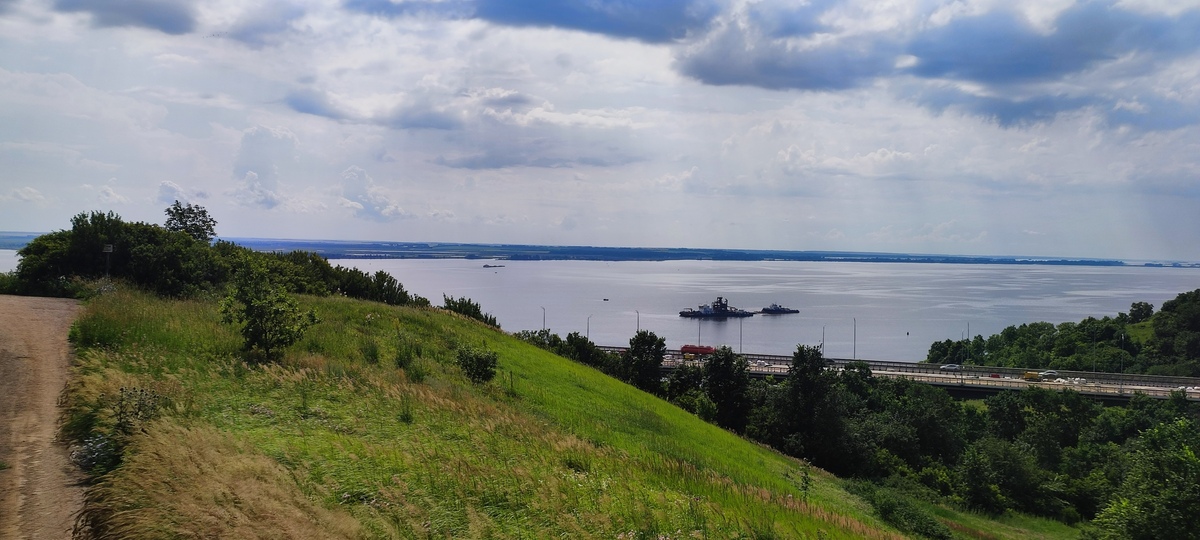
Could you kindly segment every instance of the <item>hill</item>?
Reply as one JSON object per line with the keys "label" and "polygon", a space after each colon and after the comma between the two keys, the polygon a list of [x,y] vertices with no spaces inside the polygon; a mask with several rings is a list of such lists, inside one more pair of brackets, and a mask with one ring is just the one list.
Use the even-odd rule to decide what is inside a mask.
{"label": "hill", "polygon": [[[434,308],[400,307],[336,297],[300,297],[322,320],[277,363],[247,364],[241,359],[239,335],[221,321],[214,299],[167,300],[120,288],[92,297],[71,335],[80,352],[76,374],[66,398],[65,435],[78,443],[75,458],[95,475],[80,524],[94,536],[104,538],[215,537],[228,538],[527,538],[531,537],[678,538],[895,538],[901,536],[874,516],[868,504],[843,490],[839,479],[737,437],[675,407],[587,367],[562,359],[472,320]],[[1038,521],[1051,532],[1036,532],[1019,519],[1003,524],[939,509],[954,527],[977,537],[1071,537],[1073,529]],[[500,374],[486,385],[469,383],[454,362],[455,350],[469,345],[497,352]]]}
{"label": "hill", "polygon": [[[112,469],[89,494],[86,521],[102,536],[133,538],[187,533],[223,537],[619,537],[702,534],[724,536],[747,530],[799,536],[823,531],[829,538],[892,537],[860,503],[818,472],[805,500],[802,464],[746,442],[588,368],[557,358],[474,322],[447,313],[334,298],[305,300],[323,318],[280,364],[248,366],[237,357],[240,343],[231,328],[220,324],[215,302],[166,301],[124,290],[92,299],[73,336],[81,349],[78,376],[69,395],[67,431],[85,444],[79,451],[96,470]],[[462,343],[482,346],[499,352],[501,376],[488,385],[472,385],[452,367],[453,350]]]}

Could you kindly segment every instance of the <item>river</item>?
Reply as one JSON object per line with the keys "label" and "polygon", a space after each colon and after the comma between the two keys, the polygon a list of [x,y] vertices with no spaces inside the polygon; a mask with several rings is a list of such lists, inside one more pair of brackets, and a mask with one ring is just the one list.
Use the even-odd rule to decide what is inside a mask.
{"label": "river", "polygon": [[[1138,300],[1152,303],[1156,308],[1179,293],[1200,288],[1200,269],[1150,267],[928,264],[920,263],[672,261],[656,262],[512,261],[449,259],[356,259],[330,261],[372,272],[382,269],[397,277],[407,289],[441,306],[443,294],[470,297],[496,318],[506,331],[537,330],[544,324],[560,336],[576,330],[601,345],[625,346],[639,327],[663,336],[671,349],[685,344],[724,345],[749,353],[790,354],[798,344],[819,345],[824,341],[828,357],[902,361],[922,361],[932,342],[972,335],[991,335],[1008,326],[1037,321],[1061,322],[1116,315]],[[718,295],[727,298],[731,306],[755,311],[774,302],[801,310],[797,315],[765,315],[720,321],[679,318],[678,311],[714,301]],[[0,272],[14,269],[17,261],[14,250],[0,250]]]}
{"label": "river", "polygon": [[[1039,321],[1058,323],[1127,312],[1132,302],[1145,301],[1157,306],[1183,292],[1200,288],[1200,269],[1188,268],[930,264],[912,263],[677,261],[646,262],[437,260],[336,260],[331,262],[372,272],[381,268],[398,278],[406,288],[440,306],[443,294],[469,297],[482,305],[507,331],[536,330],[545,325],[560,336],[576,330],[601,345],[624,346],[639,327],[663,336],[671,349],[685,344],[726,345],[747,353],[790,354],[798,344],[824,345],[828,357],[902,361],[922,361],[932,342],[972,335],[991,335],[1010,325]],[[678,311],[714,301],[718,295],[727,298],[731,306],[755,311],[774,302],[801,310],[797,315],[765,315],[720,321],[679,318]],[[485,263],[504,267],[484,268]]]}

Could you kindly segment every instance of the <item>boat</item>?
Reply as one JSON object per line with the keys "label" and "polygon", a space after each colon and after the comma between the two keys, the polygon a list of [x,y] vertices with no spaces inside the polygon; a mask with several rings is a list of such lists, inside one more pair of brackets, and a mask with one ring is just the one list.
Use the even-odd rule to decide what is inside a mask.
{"label": "boat", "polygon": [[764,308],[759,312],[765,314],[792,314],[799,313],[798,309],[787,308],[776,303],[773,303],[769,306]]}
{"label": "boat", "polygon": [[701,305],[697,308],[689,308],[679,312],[679,316],[687,318],[710,318],[714,319],[734,317],[736,318],[753,316],[754,312],[744,310],[728,306],[727,300],[719,296],[713,303]]}

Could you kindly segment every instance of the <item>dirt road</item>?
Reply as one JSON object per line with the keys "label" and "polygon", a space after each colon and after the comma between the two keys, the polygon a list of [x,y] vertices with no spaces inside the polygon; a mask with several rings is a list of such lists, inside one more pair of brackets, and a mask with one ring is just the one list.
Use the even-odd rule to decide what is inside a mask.
{"label": "dirt road", "polygon": [[0,539],[55,539],[70,538],[74,516],[82,502],[81,476],[70,462],[66,449],[55,441],[59,412],[57,401],[66,383],[71,352],[67,340],[69,328],[80,308],[74,300],[8,296],[0,295],[0,462],[5,465],[0,467]]}

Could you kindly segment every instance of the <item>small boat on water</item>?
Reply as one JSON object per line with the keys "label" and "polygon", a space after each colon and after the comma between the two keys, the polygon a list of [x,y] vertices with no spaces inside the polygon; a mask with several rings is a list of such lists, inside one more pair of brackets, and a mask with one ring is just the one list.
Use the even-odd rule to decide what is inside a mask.
{"label": "small boat on water", "polygon": [[759,312],[765,314],[792,314],[799,313],[798,309],[787,308],[776,303],[773,303],[769,306],[764,308]]}
{"label": "small boat on water", "polygon": [[710,318],[715,319],[735,317],[736,318],[753,316],[756,313],[729,306],[727,300],[719,296],[713,303],[701,305],[697,308],[689,308],[679,312],[679,316],[687,318]]}

